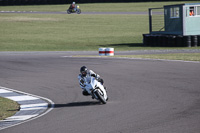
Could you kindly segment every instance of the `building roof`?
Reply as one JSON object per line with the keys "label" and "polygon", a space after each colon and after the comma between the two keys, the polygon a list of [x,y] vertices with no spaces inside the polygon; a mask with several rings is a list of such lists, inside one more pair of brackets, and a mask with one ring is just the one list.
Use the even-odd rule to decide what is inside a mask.
{"label": "building roof", "polygon": [[200,3],[182,3],[184,4],[180,4],[170,5],[166,5],[162,7],[174,6],[178,6],[191,5],[200,5]]}

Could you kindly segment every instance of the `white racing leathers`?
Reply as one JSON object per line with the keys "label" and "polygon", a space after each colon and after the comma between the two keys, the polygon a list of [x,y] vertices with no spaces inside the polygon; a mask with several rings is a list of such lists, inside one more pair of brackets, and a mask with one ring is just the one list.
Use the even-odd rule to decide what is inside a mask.
{"label": "white racing leathers", "polygon": [[[78,79],[80,82],[80,79],[90,77],[92,76],[97,78],[96,79],[100,78],[100,76],[91,70],[88,70],[87,75],[84,77],[81,76],[81,74],[79,74]],[[80,85],[81,88],[85,90],[85,88],[84,87]]]}
{"label": "white racing leathers", "polygon": [[95,73],[91,70],[90,70],[85,77],[81,76],[81,74],[78,76],[80,87],[88,92],[88,95],[89,93],[92,97],[93,98],[97,99],[98,100],[104,104],[106,104],[106,103],[108,99],[106,91],[104,88],[104,87],[100,82],[99,83],[97,79],[101,77]]}

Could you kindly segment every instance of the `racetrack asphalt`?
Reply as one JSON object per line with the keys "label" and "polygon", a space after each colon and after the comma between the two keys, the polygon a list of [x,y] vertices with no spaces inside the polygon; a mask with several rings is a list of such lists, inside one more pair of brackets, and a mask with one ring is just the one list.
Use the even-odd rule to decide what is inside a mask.
{"label": "racetrack asphalt", "polygon": [[[84,51],[86,52],[0,52],[0,86],[11,88],[50,99],[55,103],[55,107],[52,111],[40,118],[24,123],[20,125],[8,128],[0,131],[2,133],[51,133],[55,132],[60,133],[66,132],[67,133],[100,133],[104,132],[109,133],[172,133],[199,133],[200,129],[200,91],[199,86],[200,70],[199,63],[178,62],[151,60],[129,59],[71,57],[71,55],[94,55],[98,53]],[[105,85],[108,89],[108,94],[110,98],[106,105],[102,105],[97,101],[88,97],[83,96],[77,80],[80,67],[85,65],[99,74],[105,80]]]}

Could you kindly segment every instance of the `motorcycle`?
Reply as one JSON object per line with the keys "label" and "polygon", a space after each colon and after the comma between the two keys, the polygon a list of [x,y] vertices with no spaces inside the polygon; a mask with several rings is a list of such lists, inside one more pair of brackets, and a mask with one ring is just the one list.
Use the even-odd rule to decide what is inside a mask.
{"label": "motorcycle", "polygon": [[79,80],[80,85],[84,87],[88,93],[93,97],[91,98],[95,98],[95,99],[100,101],[101,103],[106,104],[108,99],[107,93],[105,89],[104,90],[104,86],[93,77],[91,76],[92,77],[87,77],[83,79],[83,78]]}
{"label": "motorcycle", "polygon": [[68,9],[67,12],[68,14],[75,13],[80,14],[81,12],[81,10],[79,6],[77,4],[76,7],[73,9]]}

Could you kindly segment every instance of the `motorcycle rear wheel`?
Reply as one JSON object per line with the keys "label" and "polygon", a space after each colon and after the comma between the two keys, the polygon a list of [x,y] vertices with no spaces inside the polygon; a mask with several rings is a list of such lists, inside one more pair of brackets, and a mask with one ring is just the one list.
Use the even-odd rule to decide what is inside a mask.
{"label": "motorcycle rear wheel", "polygon": [[96,91],[94,92],[95,94],[98,98],[103,104],[106,104],[106,99],[104,99],[104,97],[98,92],[100,91]]}
{"label": "motorcycle rear wheel", "polygon": [[70,14],[71,14],[70,10],[68,8],[67,13]]}

